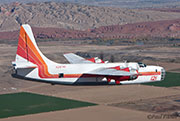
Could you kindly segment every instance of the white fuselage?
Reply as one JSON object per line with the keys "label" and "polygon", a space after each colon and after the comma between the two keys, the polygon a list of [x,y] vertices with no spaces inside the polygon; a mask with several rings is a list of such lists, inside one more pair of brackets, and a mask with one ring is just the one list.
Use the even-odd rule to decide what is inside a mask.
{"label": "white fuselage", "polygon": [[66,54],[66,57],[72,62],[77,62],[82,64],[59,64],[48,59],[44,55],[39,49],[37,45],[31,28],[29,25],[26,24],[21,26],[15,61],[12,63],[14,70],[13,77],[17,77],[34,80],[53,83],[69,84],[94,83],[98,83],[105,82],[108,84],[112,84],[114,79],[116,84],[123,84],[142,83],[163,80],[165,72],[163,68],[158,66],[145,66],[144,64],[136,63],[106,63],[96,58],[91,62],[85,59],[74,54]]}
{"label": "white fuselage", "polygon": [[[28,69],[21,68],[16,70],[17,74],[18,75],[26,78],[44,81],[52,83],[69,84],[89,83],[94,82],[99,82],[99,83],[103,82],[107,82],[107,78],[102,77],[90,76],[82,76],[85,74],[94,70],[102,68],[107,68],[119,66],[122,67],[129,67],[133,69],[138,70],[138,74],[139,74],[138,78],[134,80],[129,80],[121,81],[121,84],[128,84],[141,83],[157,81],[161,81],[162,79],[162,71],[165,70],[161,67],[157,66],[153,66],[139,67],[140,66],[136,63],[115,63],[95,64],[97,63],[91,64],[60,64],[52,62],[51,62],[47,65],[48,67],[48,72],[51,74],[63,74],[64,76],[65,77],[53,78],[41,78],[39,74],[39,69],[38,67],[31,69],[26,68]],[[112,79],[110,83],[108,84],[115,84],[115,80]],[[159,72],[161,74],[154,74],[155,72]]]}
{"label": "white fuselage", "polygon": [[[138,70],[139,73],[144,73],[144,76],[143,74],[138,76],[138,78],[134,80],[126,81],[122,81],[121,84],[136,84],[141,83],[154,82],[164,80],[165,76],[165,71],[162,67],[156,66],[145,66],[147,67],[143,67],[139,68],[139,72]],[[153,72],[157,72],[155,71],[160,72],[160,74],[157,73],[157,74],[150,73]]]}

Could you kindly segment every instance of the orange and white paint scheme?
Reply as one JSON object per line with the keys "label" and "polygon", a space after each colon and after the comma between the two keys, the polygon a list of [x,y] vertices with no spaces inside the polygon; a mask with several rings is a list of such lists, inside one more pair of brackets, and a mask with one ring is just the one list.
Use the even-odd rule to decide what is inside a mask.
{"label": "orange and white paint scheme", "polygon": [[147,66],[141,63],[132,62],[128,63],[127,62],[123,63],[109,63],[97,58],[86,59],[72,53],[64,54],[64,56],[71,64],[60,64],[52,61],[47,58],[42,54],[37,45],[33,34],[30,26],[26,24],[21,26],[16,56],[14,61],[12,63],[14,72],[12,74],[13,77],[26,79],[38,81],[47,82],[53,84],[73,84],[75,85],[82,84],[129,84],[140,83],[160,81],[164,79],[165,75],[165,71],[162,67],[156,66]]}

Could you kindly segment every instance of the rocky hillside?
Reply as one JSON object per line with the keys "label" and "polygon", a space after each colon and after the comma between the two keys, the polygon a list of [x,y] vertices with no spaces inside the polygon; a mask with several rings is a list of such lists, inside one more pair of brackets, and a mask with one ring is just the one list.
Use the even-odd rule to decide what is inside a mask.
{"label": "rocky hillside", "polygon": [[165,12],[149,10],[143,10],[127,9],[107,7],[99,7],[83,5],[74,4],[66,3],[47,2],[43,3],[20,3],[6,4],[0,5],[0,31],[11,31],[18,30],[20,25],[26,23],[27,23],[33,26],[40,27],[45,27],[62,28],[80,30],[84,30],[97,28],[101,26],[118,25],[124,25],[122,24],[141,22],[154,21],[174,19],[180,18],[180,13],[172,12]]}
{"label": "rocky hillside", "polygon": [[175,19],[177,20],[166,20],[162,21],[148,22],[143,22],[131,24],[121,25],[103,26],[92,30],[92,32],[96,33],[100,38],[129,38],[146,37],[162,37],[164,38],[169,37],[180,38],[180,19]]}
{"label": "rocky hillside", "polygon": [[[51,40],[70,39],[68,40],[75,39],[94,39],[98,38],[105,39],[135,39],[147,37],[151,37],[168,38],[180,38],[180,19],[175,19],[177,20],[168,20],[152,22],[143,22],[130,24],[122,25],[121,25],[101,26],[101,27],[95,29],[81,30],[71,30],[60,28],[44,28],[34,27],[32,28],[36,38],[38,39],[47,40]],[[17,29],[17,31],[7,32],[0,32],[0,42],[1,42],[9,40],[18,40],[18,36],[19,32]]]}

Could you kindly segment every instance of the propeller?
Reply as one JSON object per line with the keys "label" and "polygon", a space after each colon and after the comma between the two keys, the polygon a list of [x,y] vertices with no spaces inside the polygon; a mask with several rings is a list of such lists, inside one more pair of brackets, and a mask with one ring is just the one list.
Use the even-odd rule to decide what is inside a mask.
{"label": "propeller", "polygon": [[102,51],[100,54],[100,59],[103,60],[104,60],[104,53]]}
{"label": "propeller", "polygon": [[110,60],[110,62],[114,62],[114,57],[115,56],[111,55]]}

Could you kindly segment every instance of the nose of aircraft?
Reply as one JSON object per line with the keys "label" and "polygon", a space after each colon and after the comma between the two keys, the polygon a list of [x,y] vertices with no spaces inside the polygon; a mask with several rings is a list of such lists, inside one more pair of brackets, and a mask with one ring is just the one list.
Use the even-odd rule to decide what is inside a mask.
{"label": "nose of aircraft", "polygon": [[161,68],[161,80],[164,80],[165,78],[165,76],[166,72],[165,74],[165,69],[163,68]]}

